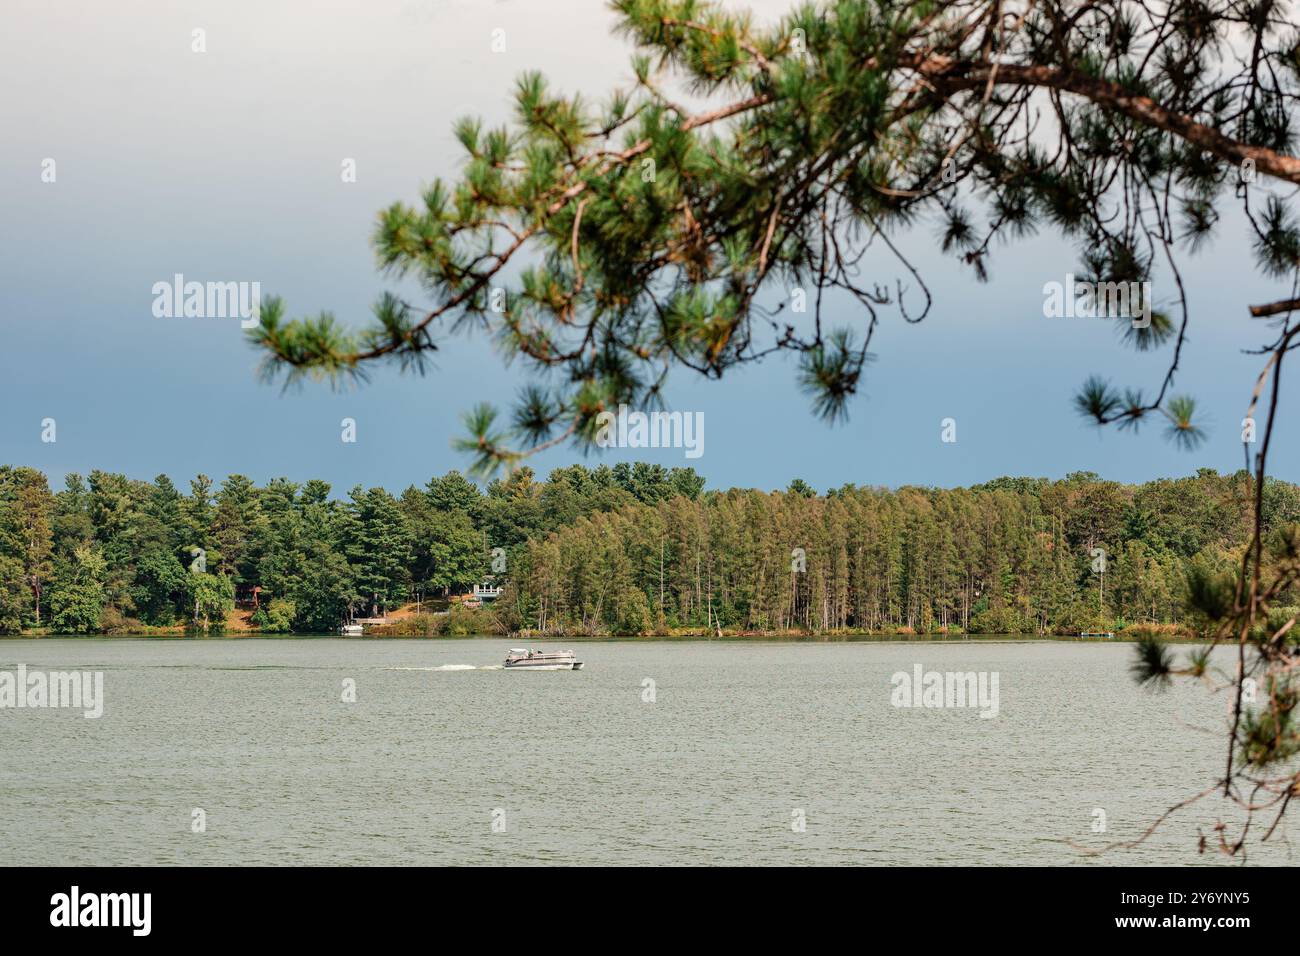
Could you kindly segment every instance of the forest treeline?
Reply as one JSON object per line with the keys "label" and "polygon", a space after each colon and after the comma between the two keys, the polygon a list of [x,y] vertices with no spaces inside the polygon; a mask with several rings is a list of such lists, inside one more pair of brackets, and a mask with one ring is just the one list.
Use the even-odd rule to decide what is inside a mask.
{"label": "forest treeline", "polygon": [[[0,634],[37,628],[56,633],[125,633],[180,626],[203,631],[221,630],[238,597],[259,589],[253,625],[266,632],[333,632],[350,617],[373,615],[418,598],[464,594],[520,554],[527,542],[597,511],[611,511],[672,497],[696,498],[705,480],[691,469],[621,464],[611,467],[558,469],[543,483],[526,467],[482,489],[455,471],[395,496],[381,488],[351,488],[346,499],[334,497],[328,482],[274,479],[260,488],[243,475],[231,475],[219,485],[200,474],[184,493],[164,474],[149,482],[101,471],[67,475],[62,490],[52,493],[45,475],[31,468],[0,466]],[[509,570],[494,575],[504,583]]]}
{"label": "forest treeline", "polygon": [[[1118,629],[1132,624],[1184,624],[1187,571],[1197,565],[1213,576],[1233,566],[1250,537],[1251,483],[1245,472],[1227,477],[1205,468],[1194,477],[1129,486],[1080,472],[1060,481],[1008,477],[965,489],[841,487],[819,497],[800,481],[784,493],[735,490],[590,516],[528,546],[527,576],[519,581],[515,617],[542,631],[634,633],[683,626],[750,631],[811,631],[1055,633]],[[1265,487],[1265,518],[1269,528],[1300,520],[1300,488],[1274,480]]]}
{"label": "forest treeline", "polygon": [[[200,474],[183,493],[164,475],[149,483],[102,471],[68,475],[61,491],[52,492],[44,475],[30,468],[0,466],[0,632],[125,633],[163,627],[220,631],[236,601],[258,591],[253,625],[265,632],[334,632],[342,621],[406,604],[465,594],[482,581],[505,584],[505,592],[479,623],[482,630],[583,634],[643,634],[678,630],[1048,633],[1183,623],[1188,570],[1226,571],[1249,540],[1251,487],[1248,475],[1201,470],[1196,476],[1128,486],[1081,472],[1060,480],[1005,478],[963,489],[840,487],[820,496],[798,479],[784,492],[704,491],[704,479],[691,469],[623,464],[559,468],[541,482],[527,467],[481,488],[454,471],[394,495],[381,488],[354,488],[341,500],[324,481],[273,480],[261,487],[237,474],[217,485]],[[1300,521],[1300,487],[1272,480],[1263,489],[1268,528]]]}

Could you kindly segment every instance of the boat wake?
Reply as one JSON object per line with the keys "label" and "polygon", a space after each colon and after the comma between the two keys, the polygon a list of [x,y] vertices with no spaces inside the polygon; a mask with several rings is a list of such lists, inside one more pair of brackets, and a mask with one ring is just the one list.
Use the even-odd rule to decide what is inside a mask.
{"label": "boat wake", "polygon": [[439,672],[476,670],[487,670],[500,669],[500,665],[479,667],[475,665],[461,664],[449,664],[445,665],[421,667],[389,667],[385,670],[406,671]]}

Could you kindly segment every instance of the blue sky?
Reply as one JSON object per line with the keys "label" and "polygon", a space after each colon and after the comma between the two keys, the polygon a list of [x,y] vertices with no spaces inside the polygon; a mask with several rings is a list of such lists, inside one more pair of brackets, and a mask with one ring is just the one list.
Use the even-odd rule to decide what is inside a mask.
{"label": "blue sky", "polygon": [[[0,462],[39,467],[59,484],[65,472],[104,468],[147,479],[163,471],[182,484],[196,473],[326,479],[341,491],[357,483],[399,489],[468,462],[449,447],[463,411],[481,400],[506,405],[524,379],[479,339],[449,338],[424,378],[383,370],[362,388],[337,393],[312,383],[289,393],[259,383],[236,319],[155,319],[150,288],[179,272],[194,280],[259,280],[265,293],[283,294],[293,315],[331,309],[343,320],[362,321],[383,283],[367,241],[377,211],[396,199],[415,200],[429,179],[455,176],[459,154],[450,126],[462,114],[504,120],[515,76],[538,67],[559,87],[597,97],[628,78],[627,49],[600,0],[319,3],[309,9],[287,2],[63,6],[11,0],[0,51],[0,127]],[[1153,429],[1137,436],[1087,427],[1070,408],[1073,390],[1094,371],[1124,384],[1158,385],[1168,354],[1137,355],[1121,347],[1105,321],[1043,318],[1042,284],[1079,268],[1075,251],[1049,235],[1000,248],[985,286],[939,254],[932,224],[902,238],[936,296],[932,316],[916,327],[888,315],[874,342],[875,361],[844,425],[830,427],[813,418],[790,363],[776,358],[713,383],[677,373],[668,395],[673,408],[705,413],[705,456],[691,462],[674,449],[611,452],[587,457],[565,446],[531,462],[540,473],[576,461],[644,460],[697,467],[713,486],[782,487],[797,476],[822,489],[844,483],[966,485],[1005,474],[1059,476],[1085,468],[1125,482],[1241,466],[1240,424],[1261,361],[1240,351],[1265,340],[1245,306],[1288,294],[1255,272],[1242,220],[1229,212],[1211,251],[1183,261],[1194,323],[1176,391],[1195,394],[1208,418],[1211,439],[1195,453],[1179,452]],[[1294,418],[1276,436],[1272,473],[1300,480]],[[357,443],[340,442],[340,420],[357,420]],[[58,442],[41,443],[41,420],[56,419]],[[358,182],[340,182],[340,163],[355,157]],[[956,419],[957,443],[940,442],[940,422]],[[190,52],[195,27],[206,29],[207,53]],[[506,30],[506,53],[490,51],[492,29]],[[45,157],[57,161],[57,182],[40,182]],[[895,273],[885,259],[867,260],[887,282]],[[841,306],[832,319],[853,324],[862,316]],[[773,14],[787,4],[764,0],[759,12]]]}

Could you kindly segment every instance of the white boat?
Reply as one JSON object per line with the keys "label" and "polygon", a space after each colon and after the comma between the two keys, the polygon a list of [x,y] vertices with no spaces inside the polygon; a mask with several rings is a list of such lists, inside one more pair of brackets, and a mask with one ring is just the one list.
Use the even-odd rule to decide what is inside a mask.
{"label": "white boat", "polygon": [[583,666],[583,662],[577,660],[572,650],[549,652],[518,648],[512,648],[507,655],[503,666],[508,669],[557,670],[580,670]]}
{"label": "white boat", "polygon": [[360,624],[345,624],[339,629],[342,636],[356,637],[363,636],[363,626]]}

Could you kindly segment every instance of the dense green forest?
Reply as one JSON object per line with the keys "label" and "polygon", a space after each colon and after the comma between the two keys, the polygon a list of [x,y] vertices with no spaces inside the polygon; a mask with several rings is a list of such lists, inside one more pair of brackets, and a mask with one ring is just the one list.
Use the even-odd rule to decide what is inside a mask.
{"label": "dense green forest", "polygon": [[[556,469],[542,482],[527,467],[481,488],[454,471],[395,496],[381,488],[354,488],[341,500],[324,481],[271,480],[263,488],[237,474],[218,485],[200,474],[183,494],[166,475],[147,482],[99,471],[67,475],[63,490],[52,492],[44,475],[30,468],[0,466],[0,633],[123,633],[161,628],[221,631],[236,600],[260,589],[252,625],[265,632],[333,632],[345,619],[466,593],[486,579],[506,585],[505,593],[477,622],[478,630],[640,634],[675,630],[1062,633],[1130,625],[1184,623],[1185,576],[1189,567],[1228,568],[1248,540],[1250,483],[1244,472],[1226,477],[1206,468],[1194,477],[1129,486],[1081,472],[1060,480],[1005,478],[964,489],[840,487],[821,496],[800,480],[783,492],[704,490],[705,480],[691,469],[622,464]],[[1272,480],[1264,491],[1269,526],[1300,521],[1300,488]]]}
{"label": "dense green forest", "polygon": [[591,470],[580,467],[556,470],[547,483],[538,483],[527,468],[481,489],[455,471],[395,496],[381,488],[352,488],[345,501],[331,496],[331,485],[315,479],[301,484],[277,477],[261,488],[242,475],[231,475],[218,486],[204,474],[192,479],[185,494],[164,474],[149,483],[102,471],[67,475],[63,490],[52,494],[45,476],[34,469],[0,466],[0,634],[41,627],[59,633],[124,632],[159,626],[220,630],[238,594],[260,588],[255,624],[263,631],[333,632],[346,618],[373,614],[418,598],[462,594],[492,574],[494,555],[504,559],[507,572],[530,539],[561,528],[594,511],[612,511],[675,496],[694,498],[701,493],[705,480],[690,470],[623,464]]}

